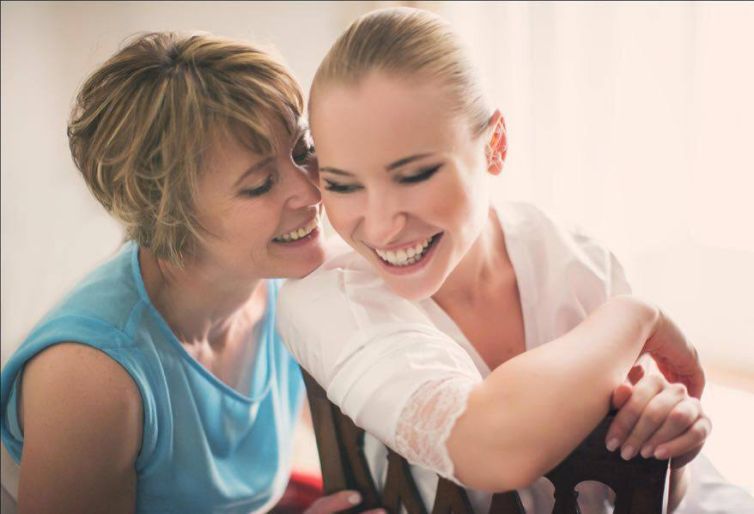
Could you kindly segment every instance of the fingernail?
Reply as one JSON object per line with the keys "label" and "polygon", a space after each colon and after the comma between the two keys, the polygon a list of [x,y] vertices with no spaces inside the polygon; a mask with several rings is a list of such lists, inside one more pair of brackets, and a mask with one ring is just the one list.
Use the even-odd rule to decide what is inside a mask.
{"label": "fingernail", "polygon": [[653,449],[651,446],[647,445],[642,448],[641,453],[642,457],[646,459],[650,457],[653,453]]}
{"label": "fingernail", "polygon": [[635,453],[635,449],[631,446],[629,445],[625,445],[627,446],[624,446],[621,452],[621,457],[625,460],[629,460],[633,457]]}
{"label": "fingernail", "polygon": [[620,444],[620,441],[616,438],[612,438],[607,442],[606,446],[608,450],[608,451],[612,452],[616,450]]}
{"label": "fingernail", "polygon": [[353,505],[357,505],[362,502],[361,501],[361,497],[359,493],[353,493],[348,496],[348,502]]}
{"label": "fingernail", "polygon": [[655,450],[654,455],[655,458],[660,460],[664,460],[668,458],[668,450],[665,448],[657,448],[659,449]]}

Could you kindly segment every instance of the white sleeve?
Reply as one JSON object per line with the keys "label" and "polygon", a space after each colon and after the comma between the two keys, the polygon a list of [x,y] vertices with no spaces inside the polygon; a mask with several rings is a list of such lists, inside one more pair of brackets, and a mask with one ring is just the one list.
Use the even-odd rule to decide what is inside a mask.
{"label": "white sleeve", "polygon": [[702,452],[690,464],[691,478],[688,489],[682,501],[673,514],[754,514],[754,498],[743,489],[728,482],[722,477]]}
{"label": "white sleeve", "polygon": [[481,376],[468,354],[451,338],[437,329],[415,304],[396,295],[368,274],[339,269],[321,269],[304,279],[287,282],[281,290],[278,305],[278,329],[292,354],[326,391],[329,399],[357,424],[415,464],[419,464],[452,479],[453,471],[445,444],[456,419],[464,412],[469,391],[481,381]]}

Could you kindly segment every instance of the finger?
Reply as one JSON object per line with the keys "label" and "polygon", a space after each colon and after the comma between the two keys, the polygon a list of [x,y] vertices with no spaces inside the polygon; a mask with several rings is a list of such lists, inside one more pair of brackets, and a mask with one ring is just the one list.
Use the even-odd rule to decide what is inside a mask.
{"label": "finger", "polygon": [[628,374],[628,379],[631,385],[635,385],[644,377],[645,371],[644,367],[642,363],[636,363],[631,369]]}
{"label": "finger", "polygon": [[331,514],[352,508],[362,502],[361,496],[357,491],[349,490],[345,490],[318,499],[314,502],[306,509],[305,514]]}
{"label": "finger", "polygon": [[622,408],[629,399],[631,395],[633,388],[629,383],[624,382],[615,388],[612,394],[612,398],[611,402],[613,406],[613,408],[618,409]]}
{"label": "finger", "polygon": [[675,405],[669,413],[662,424],[648,440],[642,446],[641,453],[644,458],[648,458],[654,454],[654,450],[660,445],[670,441],[683,434],[703,415],[700,403],[697,399],[687,397]]}
{"label": "finger", "polygon": [[701,370],[697,373],[686,376],[684,382],[689,392],[689,395],[695,398],[700,399],[703,393],[706,381],[705,376],[703,370],[699,369]]}
{"label": "finger", "polygon": [[701,367],[696,350],[691,346],[692,359],[686,359],[680,358],[677,360],[659,357],[655,359],[659,369],[670,382],[679,382],[684,384],[687,388],[690,396],[697,398],[701,398],[704,388],[706,380],[704,371]]}
{"label": "finger", "polygon": [[660,444],[654,452],[654,457],[658,459],[664,459],[682,456],[688,448],[696,448],[701,446],[708,436],[711,430],[711,424],[708,418],[701,417],[684,433],[680,436],[666,443]]}
{"label": "finger", "polygon": [[[650,400],[642,412],[638,420],[622,447],[621,456],[624,460],[632,459],[647,442],[665,422],[675,407],[685,399],[686,389],[681,385],[669,385]],[[677,431],[674,436],[684,431],[690,426],[690,422]]]}
{"label": "finger", "polygon": [[617,387],[613,392],[611,401],[614,409],[620,409],[627,402],[630,397],[634,385],[638,383],[644,376],[645,372],[643,364],[637,363],[630,370],[625,381]]}
{"label": "finger", "polygon": [[615,417],[608,430],[606,438],[606,445],[609,451],[613,451],[619,447],[622,446],[628,436],[632,431],[642,412],[651,399],[661,390],[664,385],[664,379],[655,375],[648,375],[635,385],[629,400],[618,412]]}

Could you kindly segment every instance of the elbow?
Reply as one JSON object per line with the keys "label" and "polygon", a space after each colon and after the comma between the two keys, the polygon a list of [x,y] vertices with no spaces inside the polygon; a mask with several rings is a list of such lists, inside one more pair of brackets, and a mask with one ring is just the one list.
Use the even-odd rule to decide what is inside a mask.
{"label": "elbow", "polygon": [[480,466],[480,461],[464,466],[457,466],[455,474],[458,480],[468,488],[492,493],[509,491],[527,488],[543,475],[542,468],[533,463],[531,457],[527,458],[514,456],[509,452],[501,452],[497,455],[488,453],[484,460],[484,464]]}
{"label": "elbow", "polygon": [[517,421],[518,417],[510,414],[516,410],[510,408],[490,409],[487,405],[501,405],[499,398],[492,401],[485,397],[485,389],[479,388],[469,396],[467,410],[457,421],[447,442],[447,448],[454,467],[454,474],[457,480],[469,488],[489,492],[500,492],[526,488],[540,477],[547,467],[542,455],[541,445],[532,443],[537,440],[529,437]]}

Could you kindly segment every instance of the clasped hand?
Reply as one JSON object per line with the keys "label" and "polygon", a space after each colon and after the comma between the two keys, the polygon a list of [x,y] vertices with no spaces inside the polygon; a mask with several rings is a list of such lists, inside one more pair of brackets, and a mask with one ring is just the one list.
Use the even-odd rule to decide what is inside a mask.
{"label": "clasped hand", "polygon": [[683,466],[698,454],[711,430],[710,420],[705,414],[699,400],[689,395],[686,386],[681,383],[670,383],[659,371],[654,369],[650,358],[644,358],[642,363],[633,367],[626,383],[620,385],[613,393],[612,402],[618,412],[607,433],[606,444],[610,452],[619,449],[623,459],[628,460],[639,454],[644,458],[671,459],[673,467]]}

